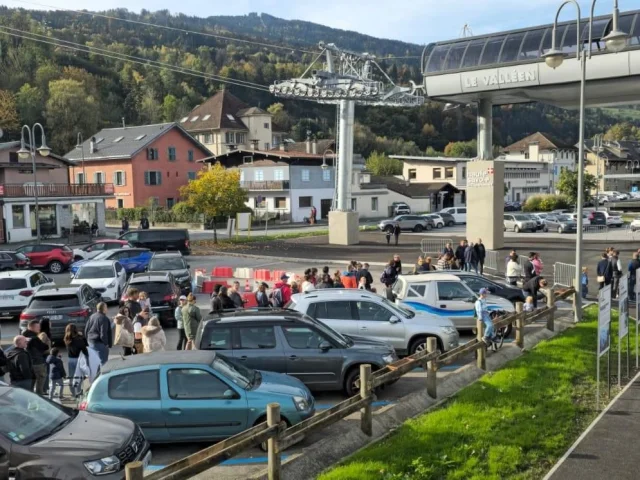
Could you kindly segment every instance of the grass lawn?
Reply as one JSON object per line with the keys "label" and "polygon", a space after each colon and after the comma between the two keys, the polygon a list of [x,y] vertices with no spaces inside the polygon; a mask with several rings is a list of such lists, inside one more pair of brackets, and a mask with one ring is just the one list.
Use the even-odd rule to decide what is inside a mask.
{"label": "grass lawn", "polygon": [[[335,468],[322,474],[319,480],[343,480],[512,479],[541,479],[597,414],[595,410],[597,309],[586,310],[584,322],[535,348],[498,371],[485,375],[481,380],[466,388],[441,407],[407,422],[391,436],[362,450]],[[632,352],[635,352],[635,322],[630,322]],[[608,402],[604,382],[600,393],[603,403]],[[612,327],[612,344],[617,340],[617,322]],[[617,350],[612,355],[612,371],[617,367]],[[606,375],[606,355],[602,369],[602,376]],[[617,320],[617,312],[613,311],[612,320]]]}

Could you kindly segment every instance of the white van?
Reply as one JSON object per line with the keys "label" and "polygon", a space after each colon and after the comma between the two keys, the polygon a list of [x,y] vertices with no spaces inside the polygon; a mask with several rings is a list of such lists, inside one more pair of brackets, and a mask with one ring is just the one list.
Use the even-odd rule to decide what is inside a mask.
{"label": "white van", "polygon": [[438,213],[447,213],[453,216],[456,224],[466,224],[467,207],[451,207],[440,210]]}

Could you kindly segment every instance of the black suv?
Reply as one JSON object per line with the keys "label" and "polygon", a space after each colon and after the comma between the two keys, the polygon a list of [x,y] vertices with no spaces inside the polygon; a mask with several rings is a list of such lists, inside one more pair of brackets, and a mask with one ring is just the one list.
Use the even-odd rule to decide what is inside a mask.
{"label": "black suv", "polygon": [[342,335],[324,324],[294,310],[282,309],[256,308],[216,314],[200,323],[196,337],[196,348],[203,350],[215,350],[249,367],[291,375],[299,379],[311,389],[316,391],[343,390],[350,397],[359,391],[359,369],[361,364],[371,364],[374,371],[398,360],[392,346],[379,341],[361,337]]}
{"label": "black suv", "polygon": [[11,251],[0,251],[0,271],[16,270],[23,269],[31,269],[31,264],[30,259],[23,254]]}
{"label": "black suv", "polygon": [[178,286],[180,287],[182,294],[188,294],[192,291],[190,266],[179,251],[174,252],[160,252],[154,253],[146,270],[151,273],[160,272],[168,272],[173,275]]}
{"label": "black suv", "polygon": [[151,229],[147,230],[133,230],[125,233],[118,238],[124,240],[136,247],[148,248],[152,251],[180,251],[183,255],[187,255],[191,254],[189,231],[185,229]]}
{"label": "black suv", "polygon": [[133,274],[129,279],[125,287],[123,296],[121,300],[122,305],[126,299],[126,293],[129,288],[133,288],[147,293],[151,301],[151,305],[152,315],[157,316],[163,326],[176,326],[175,314],[175,309],[179,303],[180,289],[177,285],[174,276],[168,272],[151,272],[145,273]]}
{"label": "black suv", "polygon": [[83,332],[88,319],[96,310],[97,305],[101,300],[101,295],[87,284],[62,287],[47,284],[36,291],[29,304],[20,315],[20,330],[25,330],[29,321],[49,317],[52,341],[59,341],[63,339],[66,325],[70,323],[75,323],[79,331]]}

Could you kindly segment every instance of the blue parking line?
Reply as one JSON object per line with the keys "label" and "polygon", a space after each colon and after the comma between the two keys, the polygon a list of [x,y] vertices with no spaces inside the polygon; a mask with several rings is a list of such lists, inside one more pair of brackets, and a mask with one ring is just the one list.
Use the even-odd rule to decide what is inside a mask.
{"label": "blue parking line", "polygon": [[[268,462],[268,458],[265,456],[263,457],[239,458],[234,458],[224,461],[219,465],[239,465],[260,464]],[[166,467],[166,465],[150,465],[145,469],[150,472],[160,470]],[[283,460],[289,457],[289,455],[281,455]]]}

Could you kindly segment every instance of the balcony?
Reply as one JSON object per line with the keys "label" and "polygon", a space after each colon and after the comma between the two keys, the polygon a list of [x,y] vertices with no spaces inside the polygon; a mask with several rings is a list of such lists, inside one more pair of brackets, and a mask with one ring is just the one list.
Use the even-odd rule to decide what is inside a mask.
{"label": "balcony", "polygon": [[241,187],[247,190],[252,191],[280,191],[289,190],[289,180],[281,180],[279,181],[241,181],[240,183]]}
{"label": "balcony", "polygon": [[33,197],[37,194],[39,198],[64,197],[87,197],[114,196],[114,184],[40,184],[36,186],[32,185],[14,184],[0,184],[0,197],[6,198]]}

